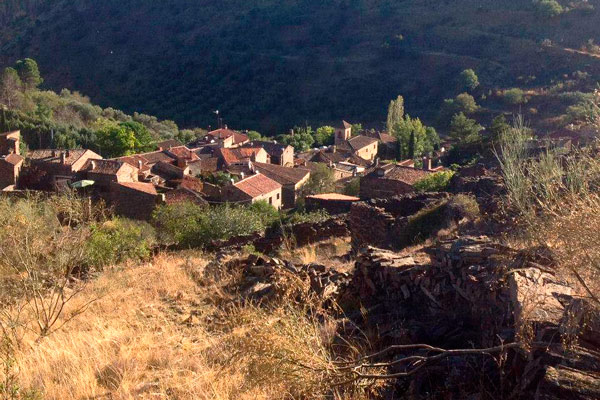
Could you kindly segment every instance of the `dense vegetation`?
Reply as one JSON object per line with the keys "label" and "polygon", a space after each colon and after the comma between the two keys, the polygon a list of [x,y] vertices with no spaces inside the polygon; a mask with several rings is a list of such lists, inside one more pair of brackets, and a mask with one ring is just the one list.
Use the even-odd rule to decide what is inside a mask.
{"label": "dense vegetation", "polygon": [[385,123],[385,106],[400,93],[404,95],[410,116],[418,116],[429,125],[436,122],[445,100],[467,92],[477,101],[477,115],[485,124],[501,111],[516,112],[520,106],[532,123],[543,125],[552,114],[562,113],[572,102],[558,95],[591,89],[600,75],[600,63],[593,40],[599,36],[597,1],[531,0],[500,1],[362,0],[335,0],[320,2],[303,0],[261,1],[228,0],[224,2],[176,0],[91,1],[11,0],[0,5],[0,62],[8,66],[25,57],[36,58],[46,76],[43,87],[60,91],[64,86],[85,93],[99,104],[175,120],[184,127],[215,125],[214,110],[219,109],[227,124],[271,134],[282,132],[295,125],[332,123],[342,118],[367,124]]}

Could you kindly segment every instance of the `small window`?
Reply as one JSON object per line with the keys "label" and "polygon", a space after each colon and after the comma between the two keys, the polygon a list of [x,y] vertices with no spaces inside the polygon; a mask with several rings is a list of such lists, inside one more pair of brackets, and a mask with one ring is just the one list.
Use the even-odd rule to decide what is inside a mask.
{"label": "small window", "polygon": [[280,198],[280,194],[278,192],[277,196],[277,200],[281,199]]}
{"label": "small window", "polygon": [[272,199],[273,201],[272,197],[269,197],[269,203],[271,206],[273,202]]}

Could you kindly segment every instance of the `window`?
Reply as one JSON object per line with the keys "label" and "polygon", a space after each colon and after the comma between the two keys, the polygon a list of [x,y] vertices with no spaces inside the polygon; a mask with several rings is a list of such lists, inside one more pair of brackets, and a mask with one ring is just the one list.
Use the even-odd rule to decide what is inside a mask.
{"label": "window", "polygon": [[281,199],[280,198],[280,194],[278,192],[277,196],[277,200]]}
{"label": "window", "polygon": [[273,203],[273,202],[272,199],[273,201],[272,197],[269,197],[269,204],[272,205]]}

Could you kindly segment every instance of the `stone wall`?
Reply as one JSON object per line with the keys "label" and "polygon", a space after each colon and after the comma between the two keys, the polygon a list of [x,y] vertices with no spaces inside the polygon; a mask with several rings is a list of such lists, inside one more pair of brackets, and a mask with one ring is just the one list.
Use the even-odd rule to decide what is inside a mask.
{"label": "stone wall", "polygon": [[359,249],[368,246],[373,246],[386,249],[399,249],[396,240],[406,225],[408,217],[428,206],[450,197],[449,193],[428,193],[426,194],[413,194],[386,199],[373,199],[366,202],[355,203],[352,205],[349,218],[353,247]]}
{"label": "stone wall", "polygon": [[303,223],[271,230],[264,233],[256,233],[249,235],[239,236],[224,240],[214,241],[208,246],[208,250],[238,250],[245,246],[252,245],[257,251],[268,254],[280,248],[285,244],[294,247],[300,247],[337,237],[349,237],[350,233],[346,217],[335,217],[319,223]]}

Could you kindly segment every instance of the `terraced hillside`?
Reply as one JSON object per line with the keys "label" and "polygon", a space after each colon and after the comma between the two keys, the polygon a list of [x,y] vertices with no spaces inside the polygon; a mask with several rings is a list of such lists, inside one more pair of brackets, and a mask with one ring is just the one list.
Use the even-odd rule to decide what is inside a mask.
{"label": "terraced hillside", "polygon": [[[531,117],[539,121],[563,109],[569,104],[549,97],[537,98],[540,94],[592,89],[600,76],[600,59],[593,41],[600,37],[599,0],[573,1],[560,0],[562,13],[551,17],[538,0],[324,0],[222,0],[184,0],[70,1],[31,0],[5,2],[0,7],[0,62],[7,65],[26,55],[39,61],[48,88],[58,90],[65,87],[85,92],[95,102],[130,111],[135,110],[175,120],[185,126],[214,124],[213,109],[220,109],[228,124],[273,133],[303,122],[323,123],[344,118],[374,125],[384,120],[387,102],[399,94],[404,95],[409,112],[434,122],[443,99],[455,96],[462,91],[455,79],[464,68],[474,68],[481,83],[474,96],[489,114],[521,108],[502,101],[496,90],[520,86],[532,96]],[[574,73],[585,79],[572,80]]]}

